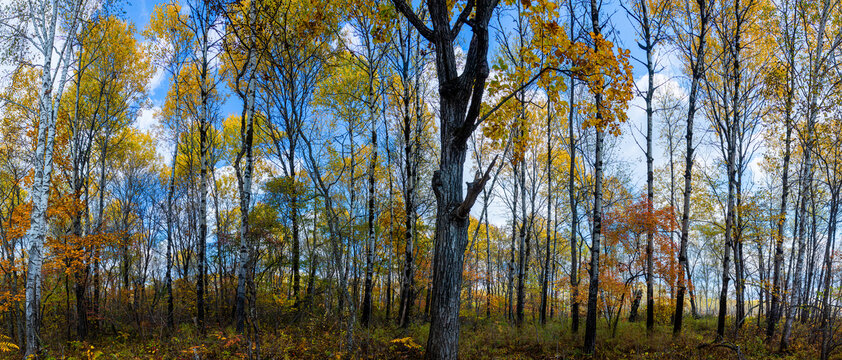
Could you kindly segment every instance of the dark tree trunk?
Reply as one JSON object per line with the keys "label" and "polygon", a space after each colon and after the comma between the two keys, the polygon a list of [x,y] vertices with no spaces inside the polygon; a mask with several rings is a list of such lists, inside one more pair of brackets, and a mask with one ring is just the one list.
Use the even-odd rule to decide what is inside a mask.
{"label": "dark tree trunk", "polygon": [[636,322],[638,319],[638,311],[639,307],[642,297],[642,291],[638,289],[639,290],[634,290],[633,295],[634,295],[630,309],[629,322]]}
{"label": "dark tree trunk", "polygon": [[830,306],[831,279],[832,259],[833,245],[835,241],[839,203],[839,191],[838,184],[831,185],[830,216],[828,223],[828,238],[826,242],[824,257],[824,282],[822,287],[821,320],[822,341],[821,348],[821,359],[824,360],[828,359],[830,354],[832,337],[831,318],[832,310]]}
{"label": "dark tree trunk", "polygon": [[470,14],[472,36],[461,75],[458,70],[453,44],[459,32],[451,26],[451,7],[443,0],[431,0],[426,3],[433,29],[429,28],[403,0],[392,0],[398,9],[435,48],[436,68],[439,85],[441,150],[438,170],[434,172],[432,186],[437,200],[435,240],[432,267],[433,280],[431,302],[431,321],[426,356],[430,359],[454,359],[458,357],[459,321],[459,311],[464,253],[467,243],[467,232],[469,212],[487,179],[487,174],[469,183],[467,196],[463,196],[463,166],[466,156],[467,140],[478,125],[479,110],[489,70],[487,62],[488,39],[488,23],[498,2],[493,0],[480,0],[469,3],[462,15],[457,16],[456,25],[461,26]]}
{"label": "dark tree trunk", "polygon": [[550,266],[550,248],[551,238],[555,232],[552,226],[552,208],[553,200],[552,196],[553,192],[552,183],[552,117],[550,104],[548,99],[547,118],[547,159],[546,163],[547,169],[547,224],[543,270],[541,280],[541,293],[540,320],[541,324],[545,324],[546,322],[548,295],[548,289]]}
{"label": "dark tree trunk", "polygon": [[363,326],[368,327],[370,323],[372,310],[373,271],[374,261],[374,249],[376,245],[376,237],[374,224],[375,218],[375,176],[374,172],[376,167],[377,155],[377,138],[376,125],[372,124],[371,138],[372,154],[369,165],[368,184],[368,219],[367,223],[368,229],[368,234],[366,244],[366,264],[364,284],[364,296],[362,306],[361,322]]}
{"label": "dark tree trunk", "polygon": [[[593,220],[593,226],[591,240],[591,255],[589,273],[589,285],[584,346],[584,353],[589,354],[594,354],[596,342],[597,305],[599,288],[599,267],[600,245],[602,238],[602,219],[603,143],[604,134],[602,129],[597,126],[596,131],[594,166],[594,187],[593,191],[594,203],[592,216]],[[600,36],[599,6],[597,0],[590,0],[592,31],[596,36]],[[594,93],[597,123],[601,124],[603,120],[602,115],[602,89],[598,89]],[[594,43],[594,49],[596,53],[600,51],[598,43]]]}

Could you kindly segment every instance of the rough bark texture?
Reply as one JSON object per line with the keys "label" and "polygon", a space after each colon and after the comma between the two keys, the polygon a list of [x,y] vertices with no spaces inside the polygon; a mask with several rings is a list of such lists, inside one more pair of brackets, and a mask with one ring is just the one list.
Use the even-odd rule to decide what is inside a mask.
{"label": "rough bark texture", "polygon": [[373,152],[369,163],[368,186],[368,222],[367,220],[368,233],[366,245],[366,264],[364,284],[364,296],[362,306],[361,322],[365,327],[369,326],[371,318],[372,308],[373,275],[374,257],[374,249],[376,245],[375,220],[375,170],[377,158],[377,138],[376,125],[372,124],[371,139],[371,144]]}
{"label": "rough bark texture", "polygon": [[[432,25],[432,30],[423,22],[403,0],[392,0],[398,9],[435,48],[435,61],[439,86],[441,151],[438,170],[434,172],[432,186],[437,200],[435,241],[432,267],[433,279],[431,299],[431,321],[427,349],[425,356],[430,359],[454,359],[458,357],[459,322],[459,309],[464,253],[467,243],[467,232],[469,211],[484,186],[487,175],[468,184],[467,196],[463,196],[463,169],[467,148],[466,142],[472,132],[476,129],[482,97],[488,72],[487,56],[489,40],[488,24],[498,0],[479,0],[469,2],[451,26],[451,7],[443,0],[431,0],[426,3]],[[472,35],[461,75],[458,70],[453,43],[470,14]]]}
{"label": "rough bark texture", "polygon": [[831,317],[832,310],[830,306],[831,280],[832,259],[833,245],[835,241],[837,222],[837,215],[839,208],[839,184],[837,183],[832,185],[831,191],[830,208],[830,218],[828,222],[828,238],[826,242],[824,257],[824,280],[822,286],[821,317],[820,324],[822,333],[821,354],[821,359],[824,360],[828,359],[830,354],[832,338]]}

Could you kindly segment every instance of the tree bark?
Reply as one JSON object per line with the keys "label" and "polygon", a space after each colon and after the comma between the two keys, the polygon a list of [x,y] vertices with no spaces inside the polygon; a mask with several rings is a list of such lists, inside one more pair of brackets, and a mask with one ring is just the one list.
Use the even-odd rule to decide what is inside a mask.
{"label": "tree bark", "polygon": [[[70,61],[59,57],[54,59],[54,45],[59,17],[59,7],[56,0],[52,0],[44,6],[45,10],[51,12],[39,30],[43,31],[42,44],[39,48],[43,61],[38,103],[38,123],[34,170],[30,197],[32,204],[30,215],[30,226],[25,235],[25,243],[30,244],[25,291],[26,338],[25,357],[32,356],[37,358],[40,353],[40,339],[39,335],[41,324],[40,308],[41,304],[41,273],[43,262],[43,247],[48,227],[46,215],[50,193],[53,164],[53,155],[56,131],[56,120],[61,97],[67,78]],[[81,4],[78,0],[70,11],[71,21],[66,33],[75,35],[80,13]],[[75,41],[65,41],[60,54],[66,54]],[[61,68],[57,83],[52,68],[54,60]],[[53,90],[57,94],[54,99]]]}
{"label": "tree bark", "polygon": [[[478,0],[470,3],[457,18],[455,26],[451,28],[451,7],[443,0],[429,0],[427,6],[433,27],[429,29],[403,0],[393,0],[396,7],[435,48],[436,68],[439,85],[441,150],[438,170],[434,172],[432,186],[437,200],[435,237],[432,270],[433,277],[431,321],[426,355],[427,359],[454,359],[458,357],[459,311],[464,251],[467,245],[467,232],[469,212],[487,179],[487,174],[468,184],[467,196],[463,196],[463,169],[467,148],[466,141],[478,125],[479,110],[489,70],[487,62],[488,42],[488,23],[498,2],[493,0]],[[453,45],[462,23],[472,13],[471,24],[472,37],[465,61],[464,70],[459,74]]]}

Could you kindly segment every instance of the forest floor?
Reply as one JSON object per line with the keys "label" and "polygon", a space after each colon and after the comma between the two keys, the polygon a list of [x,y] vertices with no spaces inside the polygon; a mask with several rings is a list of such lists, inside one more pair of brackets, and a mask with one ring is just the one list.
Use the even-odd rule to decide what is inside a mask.
{"label": "forest floor", "polygon": [[[651,335],[647,336],[644,322],[620,322],[614,335],[604,319],[599,319],[597,351],[593,359],[742,359],[817,359],[819,338],[809,341],[810,332],[801,328],[794,329],[792,346],[789,353],[772,351],[763,344],[763,335],[756,322],[749,322],[736,339],[732,337],[725,342],[726,346],[713,345],[716,318],[689,319],[681,336],[673,337],[669,324],[659,324]],[[109,336],[102,336],[86,343],[74,342],[48,345],[48,359],[242,359],[247,346],[243,337],[234,335],[233,329],[209,327],[206,336],[199,336],[191,324],[182,324],[172,336],[149,334],[142,338],[122,332]],[[459,352],[461,359],[591,359],[581,352],[583,324],[578,334],[571,334],[568,323],[553,322],[543,326],[531,322],[518,328],[503,320],[476,320],[472,317],[463,318]],[[345,333],[334,323],[302,320],[294,325],[285,325],[281,322],[263,323],[260,348],[261,359],[329,359],[350,358],[343,352]],[[352,358],[369,359],[417,359],[423,357],[423,347],[426,343],[428,324],[417,324],[404,329],[378,322],[369,329],[355,328],[355,339],[358,349]],[[1,358],[20,358],[20,354],[6,353]],[[842,359],[842,354],[836,354],[835,358]]]}

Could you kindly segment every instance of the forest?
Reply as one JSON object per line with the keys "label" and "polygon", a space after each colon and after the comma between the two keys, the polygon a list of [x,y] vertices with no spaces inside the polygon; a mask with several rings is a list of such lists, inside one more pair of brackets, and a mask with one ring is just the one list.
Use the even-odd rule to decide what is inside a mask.
{"label": "forest", "polygon": [[6,0],[0,8],[0,359],[842,359],[842,270],[836,238],[842,191],[842,0],[155,0]]}

